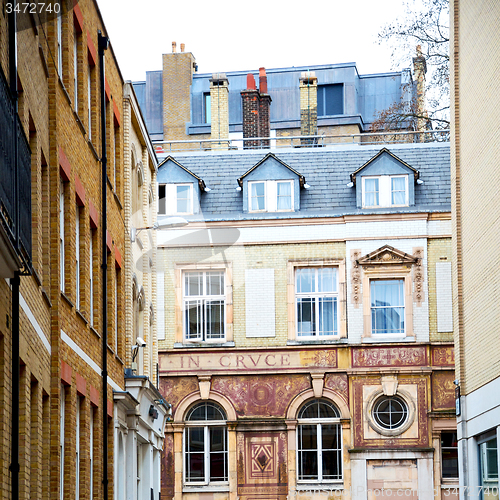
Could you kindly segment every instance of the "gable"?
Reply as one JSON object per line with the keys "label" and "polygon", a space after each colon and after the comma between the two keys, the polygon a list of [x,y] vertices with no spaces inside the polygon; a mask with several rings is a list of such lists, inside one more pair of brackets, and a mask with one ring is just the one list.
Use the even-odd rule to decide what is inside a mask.
{"label": "gable", "polygon": [[419,176],[419,172],[408,164],[396,156],[387,149],[384,148],[367,162],[351,174],[351,181],[356,183],[356,177],[360,176],[391,175],[413,175],[415,181]]}
{"label": "gable", "polygon": [[203,180],[195,174],[183,166],[171,157],[167,157],[158,167],[157,180],[157,184],[180,183],[193,183],[197,184],[201,190],[205,190],[205,184]]}

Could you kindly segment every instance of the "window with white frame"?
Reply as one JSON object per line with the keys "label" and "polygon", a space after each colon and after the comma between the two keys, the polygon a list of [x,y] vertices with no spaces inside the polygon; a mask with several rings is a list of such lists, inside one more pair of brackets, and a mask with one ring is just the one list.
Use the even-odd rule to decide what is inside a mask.
{"label": "window with white frame", "polygon": [[61,385],[60,392],[60,442],[59,446],[60,450],[60,500],[64,500],[64,470],[65,462],[64,458],[65,452],[65,414],[66,392],[64,385]]}
{"label": "window with white frame", "polygon": [[60,288],[61,292],[65,293],[65,226],[65,184],[62,180],[60,183],[59,204],[59,232],[60,254]]}
{"label": "window with white frame", "polygon": [[297,338],[334,336],[338,335],[338,316],[339,312],[338,301],[338,269],[334,267],[324,267],[320,268],[297,268],[295,273],[296,313]]}
{"label": "window with white frame", "polygon": [[293,190],[293,180],[268,180],[266,181],[253,181],[248,183],[248,195],[249,197],[248,204],[250,212],[261,212],[291,211],[294,209]]}
{"label": "window with white frame", "polygon": [[76,446],[75,461],[75,500],[80,500],[80,448],[81,426],[81,397],[77,395],[76,402],[76,429],[75,442]]}
{"label": "window with white frame", "polygon": [[81,299],[81,295],[80,276],[81,272],[80,265],[80,254],[81,250],[80,243],[80,225],[81,207],[77,205],[76,207],[75,234],[75,274],[76,280],[75,284],[76,290],[76,308],[80,311]]}
{"label": "window with white frame", "polygon": [[409,202],[408,187],[408,175],[398,175],[392,176],[384,175],[382,176],[366,176],[362,177],[362,203],[363,207],[380,207],[403,206],[408,206]]}
{"label": "window with white frame", "polygon": [[489,497],[498,499],[498,489],[499,485],[498,478],[498,469],[497,440],[496,436],[491,436],[479,444],[480,464],[480,478],[482,491],[485,499]]}
{"label": "window with white frame", "polygon": [[60,78],[62,78],[63,54],[63,33],[62,14],[57,16],[57,67],[58,73]]}
{"label": "window with white frame", "polygon": [[220,406],[212,402],[204,402],[196,405],[188,412],[185,421],[186,426],[184,432],[184,482],[189,485],[208,485],[214,483],[228,482],[228,437],[225,412]]}
{"label": "window with white frame", "polygon": [[226,301],[225,292],[225,271],[186,271],[183,276],[184,326],[184,340],[190,342],[221,342],[225,340],[225,305]]}
{"label": "window with white frame", "polygon": [[193,213],[193,184],[160,184],[158,187],[158,214],[179,215],[188,215]]}
{"label": "window with white frame", "polygon": [[298,415],[297,438],[297,469],[299,482],[338,482],[342,480],[342,430],[340,420],[340,411],[331,403],[324,400],[315,399],[306,403],[300,410]]}
{"label": "window with white frame", "polygon": [[405,334],[405,314],[404,291],[404,279],[383,279],[379,280],[370,280],[371,329],[372,335],[396,335],[400,336]]}
{"label": "window with white frame", "polygon": [[89,244],[89,305],[90,325],[93,326],[94,324],[94,274],[93,270],[94,256],[93,240],[95,233],[95,231],[91,229],[90,233]]}

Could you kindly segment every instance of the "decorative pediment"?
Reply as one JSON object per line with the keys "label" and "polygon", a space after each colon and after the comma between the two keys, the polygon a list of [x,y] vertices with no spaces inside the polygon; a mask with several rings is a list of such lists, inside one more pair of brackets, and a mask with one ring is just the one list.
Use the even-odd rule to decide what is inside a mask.
{"label": "decorative pediment", "polygon": [[418,263],[419,258],[408,254],[388,245],[384,245],[384,246],[356,260],[356,264],[361,266],[376,265],[402,265],[400,264],[412,265]]}

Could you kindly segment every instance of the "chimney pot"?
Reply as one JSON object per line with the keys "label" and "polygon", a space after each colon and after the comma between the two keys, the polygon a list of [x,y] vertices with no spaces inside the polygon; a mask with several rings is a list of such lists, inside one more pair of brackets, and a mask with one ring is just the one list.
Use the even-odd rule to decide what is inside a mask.
{"label": "chimney pot", "polygon": [[180,50],[182,54],[185,50],[185,44],[183,43],[180,44]]}
{"label": "chimney pot", "polygon": [[174,40],[172,43],[172,53],[176,53],[176,43]]}
{"label": "chimney pot", "polygon": [[248,75],[247,73],[247,89],[252,90],[256,90],[256,83],[253,74],[249,73]]}
{"label": "chimney pot", "polygon": [[268,93],[267,80],[266,71],[264,67],[260,67],[262,68],[259,68],[259,90],[261,94],[266,94]]}

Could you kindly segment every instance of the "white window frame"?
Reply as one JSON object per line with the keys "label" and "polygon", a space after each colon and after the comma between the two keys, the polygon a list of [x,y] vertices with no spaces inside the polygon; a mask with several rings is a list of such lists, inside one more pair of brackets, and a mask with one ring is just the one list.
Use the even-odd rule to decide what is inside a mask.
{"label": "white window frame", "polygon": [[75,451],[75,500],[80,500],[80,449],[81,427],[81,407],[80,409],[81,401],[81,397],[77,395],[76,402],[76,414]]}
{"label": "white window frame", "polygon": [[[364,322],[363,327],[363,337],[373,339],[370,341],[390,341],[394,339],[410,338],[414,338],[413,325],[413,300],[412,289],[413,285],[412,278],[412,270],[406,266],[397,264],[391,269],[380,269],[376,268],[370,269],[366,267],[363,270],[363,278],[362,293]],[[400,280],[403,279],[404,293],[404,333],[400,334],[385,334],[379,333],[375,334],[372,332],[371,307],[371,286],[370,282],[373,280]]]}
{"label": "white window frame", "polygon": [[[297,418],[296,447],[297,452],[296,457],[297,485],[312,484],[320,484],[339,485],[343,485],[344,470],[343,451],[343,431],[340,416],[340,412],[333,403],[319,399],[336,408],[339,417],[333,418],[317,418],[315,419]],[[340,432],[340,451],[339,455],[340,473],[341,478],[333,479],[323,479],[322,456],[323,449],[321,427],[323,424],[330,425],[337,425]],[[317,448],[318,479],[299,479],[301,468],[300,464],[301,454],[303,450],[300,435],[300,429],[302,425],[316,426]],[[298,412],[302,411],[304,405]]]}
{"label": "white window frame", "polygon": [[65,450],[65,417],[66,391],[64,385],[61,384],[60,393],[60,443],[59,447],[60,449],[60,500],[64,500],[64,472],[65,462],[64,458]]}
{"label": "white window frame", "polygon": [[62,54],[63,50],[62,49],[62,38],[63,34],[62,21],[62,13],[57,16],[57,68],[59,77],[62,78],[63,61]]}
{"label": "white window frame", "polygon": [[65,188],[64,183],[61,179],[60,183],[59,204],[59,231],[60,253],[60,290],[63,294],[65,291],[65,230],[64,226],[65,222]]}
{"label": "white window frame", "polygon": [[87,92],[88,118],[88,138],[91,142],[92,138],[92,74],[91,76],[92,69],[89,64],[87,68],[88,70]]}
{"label": "white window frame", "polygon": [[[220,486],[229,484],[229,438],[227,424],[227,420],[186,420],[183,435],[183,482],[184,486],[201,486],[216,485]],[[204,479],[201,481],[189,481],[188,478],[186,462],[188,454],[187,448],[188,440],[188,428],[203,428],[204,434]],[[222,453],[226,454],[226,468],[227,480],[217,481],[210,481],[210,438],[209,427],[225,427],[225,449]]]}
{"label": "white window frame", "polygon": [[80,220],[81,210],[80,206],[76,205],[75,233],[75,275],[76,279],[75,286],[76,287],[75,294],[76,309],[80,311],[81,305],[81,281],[80,276],[81,272],[80,259],[80,250],[81,252],[80,237],[81,227]]}
{"label": "white window frame", "polygon": [[[158,192],[158,205],[157,210],[158,214],[163,215],[190,215],[194,213],[193,210],[194,203],[193,196],[193,183],[172,183],[168,184],[160,183],[157,187],[164,186],[165,190],[165,212],[160,212],[160,197]],[[177,210],[177,188],[183,186],[189,186],[189,212],[182,212]]]}
{"label": "white window frame", "polygon": [[79,40],[78,39],[78,35],[76,25],[74,25],[73,34],[74,39],[73,48],[73,52],[74,74],[74,110],[78,113],[78,44]]}
{"label": "white window frame", "polygon": [[[312,267],[301,267],[295,268],[295,308],[296,340],[314,340],[338,338],[340,334],[340,311],[339,288],[339,268],[336,266]],[[318,330],[320,322],[320,314],[319,299],[330,297],[336,299],[337,306],[336,309],[336,330],[330,335],[321,335]],[[308,298],[315,299],[315,323],[317,328],[316,332],[309,335],[300,334],[299,329],[299,325],[298,300]],[[319,280],[319,270],[323,269],[331,269],[335,271],[336,291],[330,292],[317,292]],[[309,270],[314,271],[315,277],[316,291],[312,292],[298,292],[298,279],[299,271]]]}
{"label": "white window frame", "polygon": [[[392,207],[409,206],[409,197],[408,180],[409,176],[406,174],[402,174],[398,175],[362,176],[362,208],[377,208]],[[392,204],[392,179],[396,178],[405,178],[405,204]],[[379,205],[367,205],[366,200],[366,179],[377,179],[378,181]]]}
{"label": "white window frame", "polygon": [[[499,485],[498,462],[498,453],[499,449],[498,444],[498,435],[492,434],[484,439],[478,440],[479,458],[479,475],[480,487],[484,490],[498,489]],[[490,462],[488,451],[494,449],[492,448],[488,449],[487,444],[496,439],[495,458],[497,473],[497,477],[491,475],[489,464]]]}
{"label": "white window frame", "polygon": [[[270,180],[248,181],[248,212],[256,213],[259,212],[290,212],[294,211],[294,179],[280,179],[278,180]],[[291,208],[287,209],[278,209],[278,183],[290,183],[290,188]],[[264,209],[254,210],[252,208],[252,185],[260,184],[264,183]]]}
{"label": "white window frame", "polygon": [[90,498],[94,498],[93,493],[93,482],[94,476],[93,465],[94,459],[93,461],[94,455],[94,428],[95,410],[91,405],[90,409],[89,430],[89,486]]}
{"label": "white window frame", "polygon": [[[225,343],[227,338],[227,323],[226,319],[227,315],[226,284],[227,277],[224,269],[215,269],[211,270],[186,270],[182,273],[183,321],[183,341],[190,343]],[[207,338],[207,310],[206,305],[209,300],[221,301],[224,308],[222,322],[224,331],[222,337],[216,338]],[[199,302],[202,316],[201,323],[202,329],[196,337],[187,338],[187,304],[190,302]],[[186,295],[185,282],[187,274],[199,274],[202,278],[202,295]],[[222,293],[218,295],[210,295],[206,293],[207,287],[207,274],[222,274],[223,283],[222,288]]]}
{"label": "white window frame", "polygon": [[93,232],[91,228],[90,232],[89,245],[89,306],[90,326],[94,326],[94,283],[93,262],[94,258],[93,253]]}
{"label": "white window frame", "polygon": [[[393,277],[391,278],[386,278],[378,279],[374,278],[370,279],[370,313],[371,333],[372,337],[376,338],[397,337],[406,337],[407,325],[406,303],[405,290],[405,277]],[[372,296],[372,284],[377,282],[381,282],[384,281],[397,281],[401,282],[403,303],[404,304],[395,306],[393,305],[389,306],[392,308],[403,308],[403,315],[402,313],[404,327],[402,332],[386,332],[380,333],[374,332],[373,317],[373,307],[371,302]]]}

